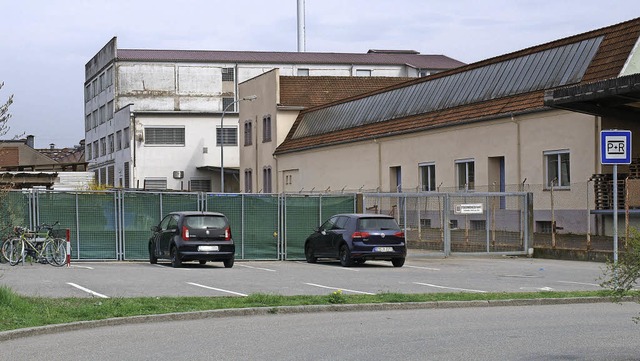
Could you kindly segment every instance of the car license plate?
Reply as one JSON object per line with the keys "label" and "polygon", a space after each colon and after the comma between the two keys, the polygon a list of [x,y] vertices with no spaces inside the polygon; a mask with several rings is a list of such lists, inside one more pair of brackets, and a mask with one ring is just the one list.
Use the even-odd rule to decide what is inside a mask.
{"label": "car license plate", "polygon": [[376,252],[392,252],[394,251],[393,247],[374,247],[373,251]]}
{"label": "car license plate", "polygon": [[219,251],[219,246],[199,246],[198,249],[198,251],[207,252],[215,251]]}

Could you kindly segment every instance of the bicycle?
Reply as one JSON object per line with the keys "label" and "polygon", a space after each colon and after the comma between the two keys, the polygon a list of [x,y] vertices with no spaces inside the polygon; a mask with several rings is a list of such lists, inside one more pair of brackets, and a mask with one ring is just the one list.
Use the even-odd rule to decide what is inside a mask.
{"label": "bicycle", "polygon": [[53,265],[58,267],[66,264],[66,240],[52,236],[53,227],[59,223],[57,222],[52,225],[43,224],[37,227],[35,231],[22,227],[14,227],[15,236],[5,241],[2,245],[2,254],[8,261],[12,267],[27,257],[30,257],[40,263]]}

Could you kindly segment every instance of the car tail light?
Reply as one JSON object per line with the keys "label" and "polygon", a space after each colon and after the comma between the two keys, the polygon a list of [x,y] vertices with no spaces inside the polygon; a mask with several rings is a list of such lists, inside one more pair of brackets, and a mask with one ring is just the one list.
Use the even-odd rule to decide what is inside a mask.
{"label": "car tail light", "polygon": [[368,238],[370,237],[370,233],[368,232],[355,232],[352,234],[352,238]]}
{"label": "car tail light", "polygon": [[225,228],[225,239],[226,241],[230,241],[231,239],[231,231],[230,227],[226,227],[228,228]]}
{"label": "car tail light", "polygon": [[403,238],[405,237],[404,232],[400,231],[398,233],[397,231],[394,235],[394,236],[399,238]]}
{"label": "car tail light", "polygon": [[182,238],[186,241],[188,241],[190,236],[189,235],[189,229],[185,226],[183,226],[182,231]]}

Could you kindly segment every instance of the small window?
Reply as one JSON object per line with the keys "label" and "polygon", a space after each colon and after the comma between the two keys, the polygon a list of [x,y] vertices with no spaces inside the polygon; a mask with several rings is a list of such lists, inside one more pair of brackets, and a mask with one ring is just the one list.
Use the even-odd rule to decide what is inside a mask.
{"label": "small window", "polygon": [[357,69],[356,72],[356,76],[369,77],[372,75],[372,71],[367,69]]}
{"label": "small window", "polygon": [[222,81],[234,81],[234,68],[222,68]]}
{"label": "small window", "polygon": [[551,234],[552,232],[552,222],[550,221],[536,221],[536,232],[538,233]]}
{"label": "small window", "polygon": [[107,144],[106,137],[104,137],[100,139],[100,156],[106,156],[107,152]]}
{"label": "small window", "polygon": [[115,137],[116,147],[116,151],[118,151],[122,149],[122,131],[117,131]]}
{"label": "small window", "polygon": [[91,160],[92,158],[92,149],[91,145],[90,145],[86,147],[86,158],[87,160]]}
{"label": "small window", "polygon": [[222,106],[223,111],[226,111],[231,112],[235,111],[235,105],[234,103],[235,99],[230,97],[223,97],[222,100]]}
{"label": "small window", "polygon": [[263,193],[272,193],[272,171],[271,167],[267,167],[263,169]]}
{"label": "small window", "polygon": [[237,133],[237,127],[223,127],[224,138],[220,128],[218,127],[216,130],[216,142],[217,146],[220,146],[224,139],[224,146],[238,146]]}
{"label": "small window", "polygon": [[431,163],[425,163],[419,165],[420,183],[422,191],[436,191],[435,168],[435,164]]}
{"label": "small window", "polygon": [[252,123],[250,120],[246,120],[244,124],[244,145],[247,146],[252,145]]}
{"label": "small window", "polygon": [[431,228],[431,219],[426,219],[422,218],[421,220],[420,218],[420,226],[426,228]]}
{"label": "small window", "polygon": [[245,188],[244,186],[245,192],[246,193],[252,193],[252,170],[250,169],[246,169],[244,173],[244,182]]}
{"label": "small window", "polygon": [[271,117],[272,116],[268,115],[264,117],[263,118],[263,142],[270,142],[271,140],[271,133],[272,135],[271,126]]}
{"label": "small window", "polygon": [[110,154],[114,153],[115,149],[114,134],[109,134],[108,137],[108,146],[109,154]]}
{"label": "small window", "polygon": [[167,188],[167,179],[165,178],[145,178],[144,183],[144,189],[151,190],[166,190]]}
{"label": "small window", "polygon": [[474,164],[474,160],[460,160],[456,161],[457,183],[458,190],[466,191],[474,189],[474,181],[475,177]]}
{"label": "small window", "polygon": [[546,187],[550,189],[552,185],[558,188],[570,188],[570,158],[568,150],[563,150],[561,151],[552,151],[544,152],[546,177]]}
{"label": "small window", "polygon": [[486,221],[484,220],[470,220],[470,229],[473,230],[486,230]]}
{"label": "small window", "polygon": [[107,120],[109,120],[113,119],[114,115],[114,108],[113,101],[109,101],[106,106],[107,118]]}
{"label": "small window", "polygon": [[211,190],[211,183],[210,179],[191,179],[190,184],[190,191],[197,192],[210,192]]}
{"label": "small window", "polygon": [[123,149],[129,148],[130,144],[130,132],[129,127],[127,127],[123,129]]}
{"label": "small window", "polygon": [[450,220],[449,224],[451,229],[457,229],[458,227],[458,220],[452,219],[454,220]]}
{"label": "small window", "polygon": [[180,127],[164,128],[146,127],[144,128],[145,134],[145,143],[148,145],[178,145],[185,146],[185,129]]}
{"label": "small window", "polygon": [[297,75],[300,76],[309,76],[309,69],[307,68],[300,68],[298,69],[297,70]]}

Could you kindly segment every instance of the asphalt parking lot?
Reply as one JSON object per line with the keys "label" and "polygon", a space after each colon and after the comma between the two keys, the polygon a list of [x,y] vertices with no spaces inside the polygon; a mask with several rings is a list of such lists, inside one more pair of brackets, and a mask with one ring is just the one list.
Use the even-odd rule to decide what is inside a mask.
{"label": "asphalt parking lot", "polygon": [[54,267],[37,263],[12,266],[0,263],[0,283],[23,295],[51,297],[95,297],[100,298],[174,296],[244,296],[255,293],[290,295],[325,295],[340,289],[346,294],[373,294],[387,292],[413,293],[450,292],[517,292],[598,290],[604,267],[602,263],[507,257],[454,257],[447,258],[427,257],[408,257],[404,267],[394,268],[389,262],[369,261],[364,265],[347,268],[342,268],[336,260],[309,264],[303,261],[237,261],[233,268],[227,269],[220,263],[185,263],[183,268],[174,269],[167,263],[152,265],[147,262],[73,262],[70,267]]}

